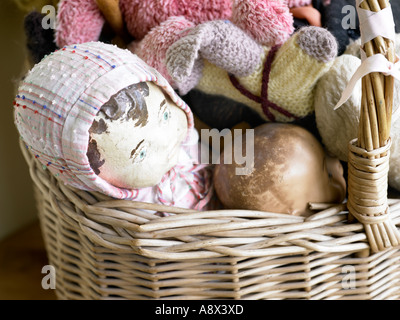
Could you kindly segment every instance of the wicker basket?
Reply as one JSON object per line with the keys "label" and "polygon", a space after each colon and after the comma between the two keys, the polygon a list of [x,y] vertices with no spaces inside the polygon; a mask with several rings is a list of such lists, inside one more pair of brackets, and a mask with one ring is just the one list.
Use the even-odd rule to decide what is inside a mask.
{"label": "wicker basket", "polygon": [[[56,268],[57,297],[63,299],[288,299],[400,299],[400,249],[393,249],[370,255],[365,254],[369,247],[363,225],[359,223],[348,223],[345,205],[340,205],[321,210],[307,218],[264,212],[229,210],[198,212],[158,205],[159,210],[176,214],[168,217],[160,217],[147,213],[145,209],[155,209],[155,205],[112,199],[101,195],[73,189],[60,183],[46,170],[42,168],[21,144],[34,184],[41,226],[50,263]],[[400,226],[400,200],[389,200],[393,222]]]}
{"label": "wicker basket", "polygon": [[[29,167],[34,186],[40,221],[50,264],[56,268],[56,292],[59,299],[268,299],[400,299],[400,248],[390,248],[373,254],[370,240],[371,236],[364,227],[378,214],[374,211],[370,217],[359,210],[362,204],[372,202],[377,189],[359,192],[358,182],[368,176],[375,177],[388,153],[390,137],[380,138],[382,145],[375,148],[377,153],[368,149],[369,144],[366,138],[366,123],[371,124],[367,117],[361,117],[360,139],[350,147],[355,175],[350,174],[351,187],[349,200],[350,216],[346,204],[314,207],[315,214],[306,218],[274,213],[239,210],[197,211],[144,203],[111,199],[101,194],[77,190],[64,185],[55,178],[32,157],[21,140],[21,148]],[[400,225],[400,200],[387,199],[387,178],[383,178],[375,188],[379,188],[378,206],[385,205],[385,214],[390,212],[391,234],[397,233]],[[149,209],[174,214],[167,217],[162,217],[149,213]],[[349,216],[362,217],[364,223],[349,221]],[[364,194],[368,195],[368,201],[360,200]],[[378,0],[366,0],[374,4]],[[377,127],[369,129],[372,133]]]}

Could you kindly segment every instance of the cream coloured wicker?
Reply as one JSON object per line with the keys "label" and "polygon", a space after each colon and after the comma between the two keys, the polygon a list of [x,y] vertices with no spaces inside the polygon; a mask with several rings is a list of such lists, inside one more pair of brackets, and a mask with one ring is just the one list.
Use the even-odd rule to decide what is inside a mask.
{"label": "cream coloured wicker", "polygon": [[[394,87],[394,78],[384,73],[372,72],[362,78],[362,94],[358,138],[349,143],[348,207],[350,214],[363,223],[372,251],[377,252],[400,245],[400,233],[391,220],[390,210],[387,203],[387,189],[388,183],[389,161],[391,142],[390,134],[392,122]],[[365,56],[369,58],[375,58],[380,55],[386,58],[386,63],[394,63],[396,59],[393,39],[385,39],[386,33],[382,32],[383,26],[370,16],[372,12],[379,17],[390,5],[389,0],[358,0],[359,8],[360,28],[361,32],[373,29],[374,38],[368,41],[366,39],[362,46]],[[366,18],[365,12],[371,18]]]}
{"label": "cream coloured wicker", "polygon": [[[42,231],[50,264],[56,268],[56,290],[58,299],[260,299],[400,299],[400,249],[392,249],[370,255],[364,253],[369,247],[363,225],[359,223],[348,223],[346,205],[337,205],[317,212],[309,218],[295,217],[288,215],[263,212],[228,210],[200,212],[120,200],[113,200],[102,195],[69,188],[59,182],[36,162],[21,142],[21,146],[29,166],[34,185]],[[393,223],[400,226],[400,200],[389,200]],[[151,209],[174,213],[168,217],[159,217],[144,210]]]}
{"label": "cream coloured wicker", "polygon": [[[345,204],[315,209],[315,214],[307,218],[274,213],[237,210],[226,210],[199,212],[171,207],[112,199],[100,194],[73,189],[60,183],[29,154],[21,140],[21,148],[29,167],[34,186],[40,221],[50,264],[56,268],[56,291],[59,299],[304,299],[356,299],[360,300],[379,299],[400,299],[400,247],[370,253],[375,246],[380,250],[386,246],[375,244],[377,232],[365,232],[371,220],[390,212],[391,225],[388,232],[396,246],[400,223],[400,199],[386,199],[386,166],[380,171],[388,151],[378,147],[386,148],[391,139],[380,136],[376,126],[361,114],[359,138],[360,145],[351,145],[350,177],[351,193],[349,208],[353,210],[350,215]],[[378,11],[389,5],[389,0],[366,0],[362,4],[366,9]],[[390,114],[392,79],[385,81],[386,114]],[[359,190],[359,179],[364,179],[366,174],[373,181],[374,190]],[[369,211],[370,201],[389,207],[382,212],[363,212],[365,206]],[[147,210],[172,213],[167,217],[158,217]],[[372,146],[371,138],[382,139],[382,146]],[[385,45],[390,61],[392,44],[388,41]],[[386,134],[390,134],[390,117],[386,125]],[[362,222],[348,222],[353,215]],[[384,173],[375,179],[376,171]]]}

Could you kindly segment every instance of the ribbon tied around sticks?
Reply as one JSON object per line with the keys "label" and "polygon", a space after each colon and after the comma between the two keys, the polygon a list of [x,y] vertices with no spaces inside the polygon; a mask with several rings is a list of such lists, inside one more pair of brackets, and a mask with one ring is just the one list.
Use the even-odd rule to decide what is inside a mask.
{"label": "ribbon tied around sticks", "polygon": [[[391,7],[388,1],[374,0],[357,0],[357,9],[359,14],[361,37],[361,64],[351,79],[335,109],[341,106],[351,95],[357,82],[362,78],[366,76],[363,86],[363,98],[360,117],[359,137],[349,143],[348,198],[347,206],[350,215],[354,217],[363,224],[371,250],[376,253],[400,245],[400,233],[396,226],[391,219],[387,198],[388,176],[391,141],[389,132],[390,126],[387,121],[394,121],[399,115],[398,107],[394,110],[394,115],[388,118],[386,113],[392,106],[392,101],[388,101],[388,107],[385,99],[392,99],[392,79],[400,80],[399,59],[394,53],[393,44],[395,36],[394,21]],[[379,75],[375,77],[376,73],[382,74],[388,77],[388,88]],[[371,112],[361,117],[372,104],[376,104]],[[377,120],[372,124],[371,118]],[[366,75],[373,73],[370,78]]]}
{"label": "ribbon tied around sticks", "polygon": [[[386,76],[391,76],[400,81],[400,62],[398,57],[396,55],[396,62],[392,63],[381,53],[368,57],[363,49],[364,45],[368,42],[380,36],[390,40],[395,40],[395,32],[393,15],[391,6],[386,7],[378,12],[374,12],[360,8],[360,4],[366,0],[357,0],[357,9],[360,22],[361,40],[361,59],[362,63],[350,80],[334,110],[336,110],[342,106],[351,96],[358,81],[368,74],[376,72],[382,73]],[[393,121],[397,120],[400,115],[400,110],[398,107],[393,110]]]}

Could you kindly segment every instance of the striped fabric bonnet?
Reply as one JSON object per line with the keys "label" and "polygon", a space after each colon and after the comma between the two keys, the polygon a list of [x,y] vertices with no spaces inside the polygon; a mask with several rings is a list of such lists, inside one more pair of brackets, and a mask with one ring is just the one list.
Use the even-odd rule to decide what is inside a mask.
{"label": "striped fabric bonnet", "polygon": [[95,174],[90,165],[86,154],[88,149],[89,131],[95,117],[102,105],[108,101],[111,96],[128,86],[139,82],[152,81],[163,89],[180,108],[185,111],[188,121],[188,137],[193,127],[193,116],[188,106],[175,92],[166,80],[154,69],[150,67],[139,58],[127,50],[121,49],[115,46],[98,42],[92,42],[83,44],[67,46],[47,56],[30,71],[20,85],[14,102],[15,116],[15,124],[26,147],[43,166],[64,183],[80,189],[91,191],[97,191],[118,199],[129,199],[133,197],[135,191],[115,187]]}

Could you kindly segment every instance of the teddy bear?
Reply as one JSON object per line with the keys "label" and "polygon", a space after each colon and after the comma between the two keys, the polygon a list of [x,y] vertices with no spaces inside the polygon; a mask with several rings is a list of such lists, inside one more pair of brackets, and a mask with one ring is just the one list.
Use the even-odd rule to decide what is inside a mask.
{"label": "teddy bear", "polygon": [[[293,32],[291,18],[287,13],[287,7],[294,18],[306,20],[310,25],[321,26],[321,17],[318,11],[312,7],[312,0],[285,0],[281,1],[261,0],[215,0],[211,1],[197,0],[188,1],[176,0],[172,1],[134,0],[61,0],[59,5],[58,16],[58,25],[56,37],[56,41],[59,47],[69,44],[98,40],[104,21],[111,22],[118,34],[122,32],[122,20],[126,26],[126,30],[131,37],[137,40],[141,39],[152,29],[172,16],[183,16],[188,20],[196,24],[211,20],[224,19],[231,19],[243,29],[248,31],[256,37],[265,33],[264,27],[270,32],[276,29],[282,38]],[[265,12],[263,16],[252,16],[252,12],[259,10]]]}
{"label": "teddy bear", "polygon": [[174,1],[168,1],[108,0],[60,0],[57,16],[57,30],[39,28],[45,15],[41,13],[39,8],[27,15],[25,25],[25,30],[28,46],[28,50],[34,63],[39,62],[41,58],[66,44],[79,43],[98,40],[107,43],[113,42],[123,48],[133,40],[139,41],[150,31],[169,18],[180,16],[194,24],[204,21],[219,19],[231,19],[243,29],[247,31],[258,40],[264,40],[266,34],[270,42],[282,43],[294,30],[295,25],[294,21],[307,21],[307,24],[321,25],[319,11],[313,8],[310,0],[287,0],[281,1],[261,0],[236,0],[192,1],[188,2]]}
{"label": "teddy bear", "polygon": [[[357,83],[349,99],[339,108],[335,110],[336,105],[340,99],[342,94],[353,75],[361,64],[360,53],[360,47],[361,41],[358,40],[348,45],[343,54],[336,58],[331,68],[318,82],[316,86],[314,104],[316,120],[316,124],[323,143],[328,152],[337,157],[344,162],[348,162],[348,150],[349,142],[357,137],[362,95],[361,82]],[[389,181],[389,186],[400,192],[400,122],[394,118],[392,123],[391,134],[392,143],[389,164],[390,168],[388,177]],[[400,85],[399,81],[394,81],[394,106],[400,105]],[[400,35],[398,32],[395,39],[395,49],[397,54],[400,55]]]}
{"label": "teddy bear", "polygon": [[[86,34],[87,40],[98,40],[110,43],[117,33],[123,38],[117,44],[124,45],[135,39],[139,40],[153,28],[176,13],[169,11],[158,20],[152,19],[153,15],[151,10],[144,10],[149,5],[147,1],[134,0],[135,6],[127,8],[137,15],[133,21],[126,12],[124,18],[121,11],[123,0],[119,6],[119,0],[62,0],[58,12],[59,27],[57,33],[60,39],[69,37],[67,29],[72,31],[71,42],[76,42],[81,33]],[[355,0],[285,0],[293,19],[293,29],[297,30],[304,26],[312,25],[316,26],[320,25],[330,31],[335,37],[338,43],[338,55],[342,54],[350,42],[357,40],[360,36],[358,17],[355,13],[355,9],[351,11],[343,10],[350,7],[355,8]],[[30,28],[25,28],[28,42],[35,44],[46,43],[53,33],[52,30],[38,29],[32,30],[32,24],[40,25],[41,18],[40,14],[35,14],[36,22],[28,24]],[[208,20],[229,18],[232,13],[234,3],[245,3],[249,0],[240,1],[226,0],[220,0],[223,9],[208,14]],[[40,61],[40,57],[50,53],[53,47],[49,45],[32,47],[29,51],[32,56],[37,57],[33,61]],[[391,4],[396,24],[396,32],[400,32],[400,3],[392,0]],[[91,16],[89,27],[84,30],[80,30],[76,27],[85,15]],[[350,15],[355,23],[354,28],[343,28],[342,21]],[[130,23],[132,30],[139,29],[139,35],[134,31],[135,36],[129,35],[123,19],[132,20]],[[39,1],[36,10],[40,9],[40,3],[57,5],[58,0]],[[27,10],[33,8],[30,2],[29,8],[23,1],[15,0],[17,4]],[[250,24],[257,25],[257,21],[248,20]],[[163,1],[157,1],[154,5],[160,6]],[[182,2],[179,5],[181,9],[185,7]],[[248,8],[253,11],[254,6]]]}

